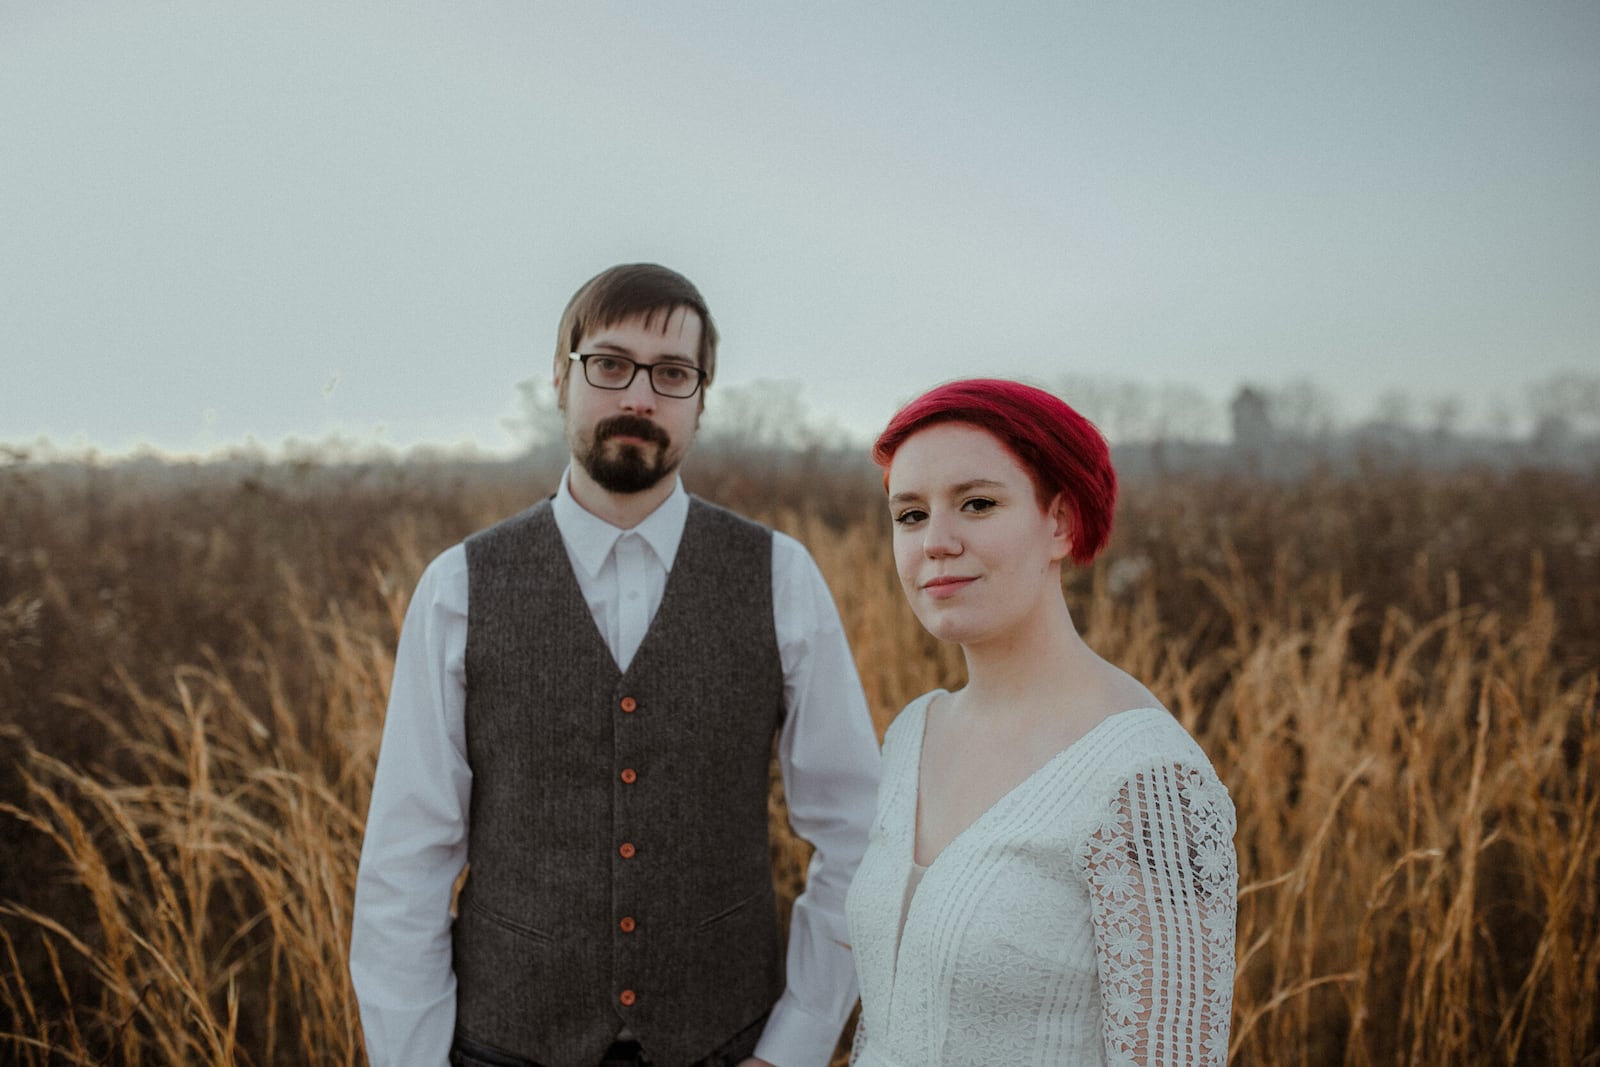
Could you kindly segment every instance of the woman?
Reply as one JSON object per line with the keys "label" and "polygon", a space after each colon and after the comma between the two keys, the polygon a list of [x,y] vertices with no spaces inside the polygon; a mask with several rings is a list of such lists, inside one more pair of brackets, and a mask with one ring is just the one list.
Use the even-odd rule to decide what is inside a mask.
{"label": "woman", "polygon": [[1203,751],[1145,687],[1090,650],[1074,627],[1061,587],[1063,560],[1088,565],[1108,540],[1117,486],[1104,439],[1087,420],[1050,393],[1007,380],[969,380],[938,386],[897,413],[873,448],[885,473],[897,569],[906,597],[928,632],[963,646],[968,684],[954,693],[937,689],[909,703],[886,733],[878,808],[869,847],[848,895],[848,920],[861,983],[862,1009],[852,1060],[859,1067],[1045,1064],[1220,1064],[1226,1061],[1232,993],[1237,882],[1232,802]]}

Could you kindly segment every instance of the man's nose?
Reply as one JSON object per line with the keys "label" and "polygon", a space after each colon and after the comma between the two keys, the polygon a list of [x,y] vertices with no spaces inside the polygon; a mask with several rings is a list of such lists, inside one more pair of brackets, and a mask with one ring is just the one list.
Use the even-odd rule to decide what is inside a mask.
{"label": "man's nose", "polygon": [[639,366],[631,383],[622,391],[619,402],[623,409],[638,414],[650,414],[655,410],[657,397],[652,387],[648,368]]}

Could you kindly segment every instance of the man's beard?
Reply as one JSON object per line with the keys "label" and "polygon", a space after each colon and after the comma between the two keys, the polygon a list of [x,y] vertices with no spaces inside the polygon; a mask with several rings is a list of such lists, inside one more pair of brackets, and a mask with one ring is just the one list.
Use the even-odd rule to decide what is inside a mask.
{"label": "man's beard", "polygon": [[[605,419],[596,424],[590,445],[579,458],[580,463],[596,484],[607,491],[620,494],[633,494],[651,489],[676,469],[678,458],[671,455],[669,436],[658,424],[639,416],[623,414]],[[648,449],[631,443],[607,450],[607,439],[616,436],[630,436],[640,438],[657,446],[652,461],[646,458]]]}

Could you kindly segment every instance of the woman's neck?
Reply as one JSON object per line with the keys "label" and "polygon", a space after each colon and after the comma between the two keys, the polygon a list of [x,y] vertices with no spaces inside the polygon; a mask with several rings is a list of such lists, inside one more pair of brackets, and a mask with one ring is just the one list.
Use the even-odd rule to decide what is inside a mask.
{"label": "woman's neck", "polygon": [[1076,628],[1063,598],[1048,605],[1038,616],[1007,634],[979,644],[963,645],[968,681],[962,691],[963,701],[977,710],[1022,709],[1043,704],[1059,704],[1062,692],[1076,687],[1079,679],[1101,661],[1085,644]]}

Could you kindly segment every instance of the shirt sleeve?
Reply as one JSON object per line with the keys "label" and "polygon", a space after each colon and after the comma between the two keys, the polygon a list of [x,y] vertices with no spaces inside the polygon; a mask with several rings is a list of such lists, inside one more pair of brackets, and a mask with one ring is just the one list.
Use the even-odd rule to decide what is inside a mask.
{"label": "shirt sleeve", "polygon": [[1096,955],[1103,1002],[1102,1023],[1108,1064],[1114,1067],[1167,1067],[1226,1064],[1233,989],[1237,891],[1234,809],[1223,784],[1207,770],[1172,764],[1139,772],[1124,781],[1079,855],[1092,900]]}
{"label": "shirt sleeve", "polygon": [[350,967],[371,1067],[402,1064],[445,1065],[453,1037],[456,985],[451,962],[451,907],[454,884],[465,863],[471,774],[466,757],[464,725],[467,594],[465,549],[458,545],[435,559],[420,579],[403,624],[366,825],[354,903]]}
{"label": "shirt sleeve", "polygon": [[868,829],[875,807],[880,763],[876,736],[856,669],[830,591],[809,553],[794,539],[774,532],[773,557],[774,612],[785,683],[786,716],[779,736],[778,754],[791,826],[814,847],[805,889],[793,906],[787,957],[787,988],[773,1010],[755,1055],[780,1067],[826,1067],[857,996],[857,980],[848,942],[844,908],[849,885],[866,847]]}

